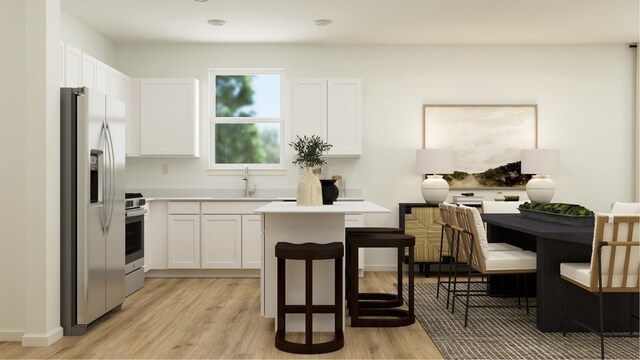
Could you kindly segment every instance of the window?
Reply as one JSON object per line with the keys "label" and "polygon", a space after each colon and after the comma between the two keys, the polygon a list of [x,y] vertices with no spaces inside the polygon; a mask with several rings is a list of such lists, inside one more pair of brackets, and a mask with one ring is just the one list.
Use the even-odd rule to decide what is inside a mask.
{"label": "window", "polygon": [[269,169],[282,168],[283,146],[282,85],[283,71],[278,69],[210,69],[211,97],[212,104],[210,112],[211,137],[210,152],[210,168],[215,169],[237,169],[246,164],[252,165],[254,169]]}

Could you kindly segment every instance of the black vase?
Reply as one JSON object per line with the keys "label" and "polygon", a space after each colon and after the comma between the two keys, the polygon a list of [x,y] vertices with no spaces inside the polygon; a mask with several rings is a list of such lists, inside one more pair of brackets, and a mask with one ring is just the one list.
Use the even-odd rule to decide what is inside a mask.
{"label": "black vase", "polygon": [[336,180],[330,179],[321,179],[322,193],[323,205],[332,205],[334,201],[338,198],[339,194],[339,189],[335,184]]}

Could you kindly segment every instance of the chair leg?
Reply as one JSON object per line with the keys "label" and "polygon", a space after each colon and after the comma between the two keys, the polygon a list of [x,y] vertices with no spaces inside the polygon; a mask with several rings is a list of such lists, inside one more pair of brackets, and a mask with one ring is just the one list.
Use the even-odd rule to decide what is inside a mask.
{"label": "chair leg", "polygon": [[563,337],[566,337],[567,331],[568,306],[567,305],[568,302],[566,301],[567,297],[567,282],[563,280],[563,294],[562,298],[563,304],[562,303],[563,311],[562,323],[563,331]]}
{"label": "chair leg", "polygon": [[441,231],[440,248],[439,254],[438,273],[437,282],[436,299],[440,298],[439,297],[441,278],[441,274],[442,256],[443,248],[442,250],[443,244],[444,230],[444,226]]}
{"label": "chair leg", "polygon": [[516,275],[516,289],[518,300],[518,309],[521,309],[521,302],[520,285],[520,276],[518,275]]}
{"label": "chair leg", "polygon": [[[470,290],[471,270],[472,266],[469,264],[468,268],[467,285],[466,298],[465,313],[465,317],[464,326],[466,329],[468,321],[469,301],[470,295]],[[469,257],[469,259],[473,259],[473,249],[471,249]]]}
{"label": "chair leg", "polygon": [[[453,291],[452,289],[451,291],[449,286],[448,297],[452,290],[453,293],[452,300],[451,314],[455,313],[454,312],[456,299],[457,275],[457,270],[459,250],[459,245],[460,239],[459,234],[455,244],[455,260],[453,266]],[[449,284],[450,287],[451,282],[451,274],[450,272]],[[448,307],[448,301],[447,303],[447,309]]]}
{"label": "chair leg", "polygon": [[528,316],[529,312],[529,308],[528,289],[528,284],[527,279],[528,275],[526,274],[523,275],[524,279],[524,283],[525,299],[526,313]]}
{"label": "chair leg", "polygon": [[603,294],[600,290],[599,299],[599,315],[600,337],[601,359],[605,359],[604,350],[604,328],[603,307]]}

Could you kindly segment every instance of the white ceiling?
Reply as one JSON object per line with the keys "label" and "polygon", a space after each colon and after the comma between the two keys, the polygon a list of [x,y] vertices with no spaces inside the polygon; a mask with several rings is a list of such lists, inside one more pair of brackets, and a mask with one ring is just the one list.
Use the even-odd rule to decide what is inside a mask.
{"label": "white ceiling", "polygon": [[[191,0],[61,0],[62,8],[117,43],[164,42],[219,43],[286,43],[399,44],[576,44],[625,43],[637,42],[640,37],[640,0],[210,0],[204,3]],[[331,19],[334,23],[326,28],[314,25],[315,19]],[[217,28],[206,23],[210,19],[225,19],[226,25]]]}

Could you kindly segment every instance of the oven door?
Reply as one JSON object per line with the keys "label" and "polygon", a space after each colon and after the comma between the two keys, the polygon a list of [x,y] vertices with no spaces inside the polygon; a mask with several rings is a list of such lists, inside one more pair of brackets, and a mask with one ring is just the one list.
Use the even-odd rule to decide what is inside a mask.
{"label": "oven door", "polygon": [[136,216],[128,216],[126,219],[126,227],[125,250],[125,265],[144,257],[144,215],[138,215]]}

